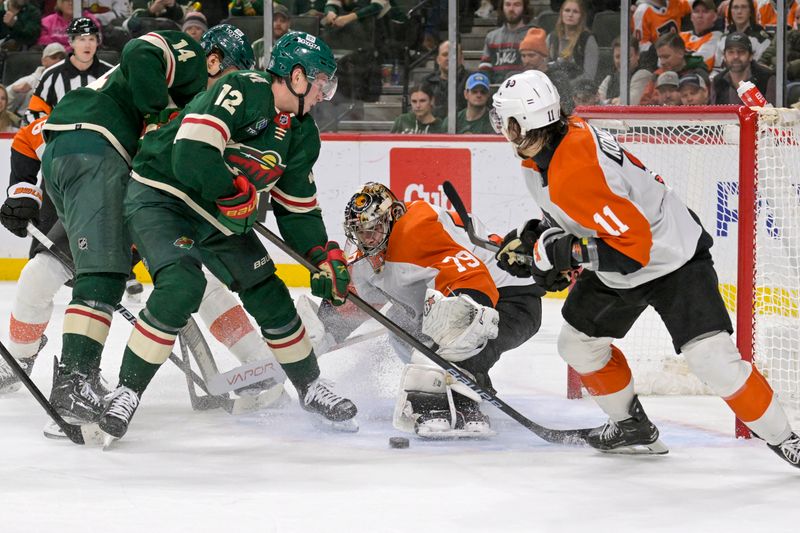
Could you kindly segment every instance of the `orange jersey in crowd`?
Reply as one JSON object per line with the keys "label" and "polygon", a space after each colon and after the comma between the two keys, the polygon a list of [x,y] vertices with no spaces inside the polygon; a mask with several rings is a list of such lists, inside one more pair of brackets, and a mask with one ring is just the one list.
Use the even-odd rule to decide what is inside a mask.
{"label": "orange jersey in crowd", "polygon": [[[773,0],[757,0],[756,14],[757,22],[760,25],[768,32],[775,32],[777,25],[777,15],[776,6]],[[794,27],[797,15],[798,6],[798,2],[794,0],[786,0],[785,4],[789,5],[786,21],[788,26]]]}
{"label": "orange jersey in crowd", "polygon": [[40,161],[45,147],[44,140],[42,134],[43,125],[48,117],[44,116],[37,119],[28,125],[19,130],[15,135],[10,148],[31,159],[35,159]]}
{"label": "orange jersey in crowd", "polygon": [[[531,279],[515,278],[498,267],[493,253],[471,243],[463,227],[457,224],[458,216],[436,206],[420,200],[407,204],[407,212],[395,222],[387,246],[384,267],[376,274],[366,260],[353,263],[352,278],[356,289],[361,296],[372,302],[384,300],[386,295],[399,302],[408,310],[415,314],[414,319],[421,320],[426,288],[434,288],[447,296],[459,289],[468,289],[481,292],[489,298],[494,306],[499,298],[498,287],[531,285]],[[479,224],[475,230],[481,232]]]}
{"label": "orange jersey in crowd", "polygon": [[685,44],[686,50],[694,55],[702,57],[706,64],[707,69],[710,71],[715,67],[716,58],[720,41],[722,37],[722,32],[718,31],[711,31],[701,36],[697,36],[692,32],[681,32],[680,35]]}
{"label": "orange jersey in crowd", "polygon": [[661,178],[647,169],[634,155],[622,149],[612,134],[592,127],[579,117],[570,117],[569,130],[553,154],[544,174],[532,159],[523,159],[522,166],[526,183],[539,207],[561,228],[578,238],[591,237],[602,239],[608,246],[643,265],[641,269],[628,274],[598,270],[597,276],[607,286],[615,288],[635,287],[676,270],[694,256],[702,228],[679,198],[666,186]]}
{"label": "orange jersey in crowd", "polygon": [[678,33],[681,27],[681,19],[691,13],[691,4],[686,0],[666,0],[666,5],[662,7],[657,7],[648,3],[640,3],[637,7],[633,16],[634,34],[640,42],[640,51],[646,51],[654,44],[658,37],[671,31]]}

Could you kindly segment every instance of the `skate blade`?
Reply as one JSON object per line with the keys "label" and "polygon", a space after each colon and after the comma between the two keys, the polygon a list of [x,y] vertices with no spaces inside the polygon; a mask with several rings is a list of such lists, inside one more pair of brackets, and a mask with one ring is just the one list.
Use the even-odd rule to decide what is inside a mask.
{"label": "skate blade", "polygon": [[278,384],[256,395],[243,395],[235,399],[231,413],[235,415],[253,412],[269,408],[277,408],[283,406],[287,403],[283,398],[285,396],[283,384]]}
{"label": "skate blade", "polygon": [[491,430],[479,432],[456,429],[445,431],[426,431],[425,428],[422,428],[416,433],[418,437],[424,440],[444,441],[449,440],[486,440],[495,436],[496,432]]}
{"label": "skate blade", "polygon": [[355,433],[359,431],[359,426],[355,418],[343,421],[332,421],[320,415],[314,413],[310,413],[313,424],[318,428],[327,431],[350,433]]}
{"label": "skate blade", "polygon": [[604,453],[613,454],[642,455],[663,455],[669,452],[668,448],[659,440],[657,440],[650,444],[643,444],[639,445],[625,446],[609,450],[598,450]]}
{"label": "skate blade", "polygon": [[102,434],[102,440],[103,438],[102,447],[102,451],[105,452],[111,450],[114,446],[117,441],[119,441],[119,438],[113,436],[100,430]]}
{"label": "skate blade", "polygon": [[[106,435],[99,427],[97,423],[86,423],[80,420],[65,420],[69,423],[80,425],[82,435],[84,440],[84,444],[90,446],[100,446],[104,444],[104,436]],[[65,440],[69,441],[68,437],[54,421],[50,420],[45,425],[43,429],[43,435],[47,438],[55,440]]]}

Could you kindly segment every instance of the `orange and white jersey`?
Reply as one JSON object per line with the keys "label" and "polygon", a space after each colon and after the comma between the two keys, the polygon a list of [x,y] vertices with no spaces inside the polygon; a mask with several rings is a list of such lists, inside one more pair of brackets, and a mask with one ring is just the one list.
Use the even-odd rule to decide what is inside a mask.
{"label": "orange and white jersey", "polygon": [[639,3],[636,8],[633,17],[634,34],[640,42],[640,51],[647,51],[661,35],[674,31],[676,33],[680,32],[682,18],[691,13],[691,6],[688,0],[666,0],[666,5],[662,8],[646,2]]}
{"label": "orange and white jersey", "polygon": [[[777,27],[777,12],[774,0],[757,0],[756,15],[757,23],[763,27],[766,31],[771,33],[775,31]],[[785,4],[789,5],[786,20],[786,24],[791,27],[794,27],[798,9],[798,2],[794,0],[786,0]]]}
{"label": "orange and white jersey", "polygon": [[[448,296],[457,290],[472,290],[485,294],[495,306],[499,297],[498,288],[508,286],[525,286],[533,284],[530,279],[515,278],[498,267],[493,253],[471,243],[457,216],[437,206],[418,200],[407,204],[407,212],[398,219],[393,226],[387,246],[384,265],[380,272],[374,272],[368,261],[359,261],[353,264],[351,276],[357,292],[369,301],[380,300],[380,293],[400,303],[417,320],[421,320],[426,288],[433,288]],[[476,225],[476,233],[481,230]]]}
{"label": "orange and white jersey", "polygon": [[11,148],[16,151],[32,159],[40,160],[44,151],[45,145],[42,133],[44,123],[48,116],[44,116],[37,119],[21,129],[16,133],[13,139]]}
{"label": "orange and white jersey", "polygon": [[685,44],[686,50],[694,55],[699,56],[703,58],[709,71],[720,65],[716,65],[716,60],[719,43],[722,38],[722,32],[718,31],[710,31],[701,36],[698,36],[692,32],[681,32],[680,35]]}
{"label": "orange and white jersey", "polygon": [[683,203],[657,175],[650,171],[632,154],[623,149],[609,132],[594,128],[578,117],[570,117],[569,131],[556,148],[545,171],[541,171],[532,159],[523,159],[522,166],[526,183],[539,207],[559,226],[572,235],[583,238],[596,237],[616,251],[644,266],[628,275],[616,272],[596,271],[602,283],[613,288],[632,288],[674,271],[684,264],[694,255],[703,229]]}

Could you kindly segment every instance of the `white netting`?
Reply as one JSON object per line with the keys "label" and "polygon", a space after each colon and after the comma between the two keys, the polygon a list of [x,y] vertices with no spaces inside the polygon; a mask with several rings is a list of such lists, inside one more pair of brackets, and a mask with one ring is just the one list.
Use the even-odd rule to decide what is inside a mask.
{"label": "white netting", "polygon": [[[698,215],[707,231],[715,238],[712,253],[720,281],[720,288],[733,320],[735,309],[738,224],[737,225],[739,125],[735,115],[728,119],[671,119],[667,116],[656,120],[637,119],[589,120],[592,124],[615,134],[619,142],[636,156],[651,170],[659,174],[676,193]],[[635,379],[636,389],[639,394],[704,394],[710,391],[689,371],[684,358],[675,354],[668,332],[655,311],[648,307],[625,338],[614,343],[626,354]]]}
{"label": "white netting", "polygon": [[778,394],[785,406],[797,417],[800,412],[800,314],[798,309],[800,292],[800,110],[765,110],[760,114],[757,138],[757,196],[755,258],[754,356],[756,363]]}
{"label": "white netting", "polygon": [[[656,119],[627,118],[591,119],[591,123],[614,133],[622,144],[665,180],[698,216],[715,241],[712,252],[720,283],[720,289],[735,325],[738,257],[739,203],[739,149],[757,149],[757,205],[753,276],[755,280],[755,296],[752,334],[754,359],[781,398],[782,402],[796,418],[800,411],[800,226],[800,111],[767,109],[760,113],[757,137],[739,146],[740,124],[735,114],[716,117],[699,114],[697,118],[662,118]],[[640,394],[699,394],[709,392],[688,370],[683,358],[675,355],[667,331],[651,307],[642,316],[626,338],[617,343],[629,359]]]}

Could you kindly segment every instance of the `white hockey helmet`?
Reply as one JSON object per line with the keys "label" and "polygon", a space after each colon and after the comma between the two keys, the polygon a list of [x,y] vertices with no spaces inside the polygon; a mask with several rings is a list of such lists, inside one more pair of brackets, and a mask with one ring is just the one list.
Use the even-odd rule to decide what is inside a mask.
{"label": "white hockey helmet", "polygon": [[557,90],[547,75],[537,70],[529,70],[512,76],[502,83],[500,87],[493,97],[493,106],[490,112],[493,127],[497,133],[502,133],[507,136],[508,122],[511,117],[515,118],[521,128],[521,136],[532,130],[542,128],[556,122],[560,116],[560,97]]}

